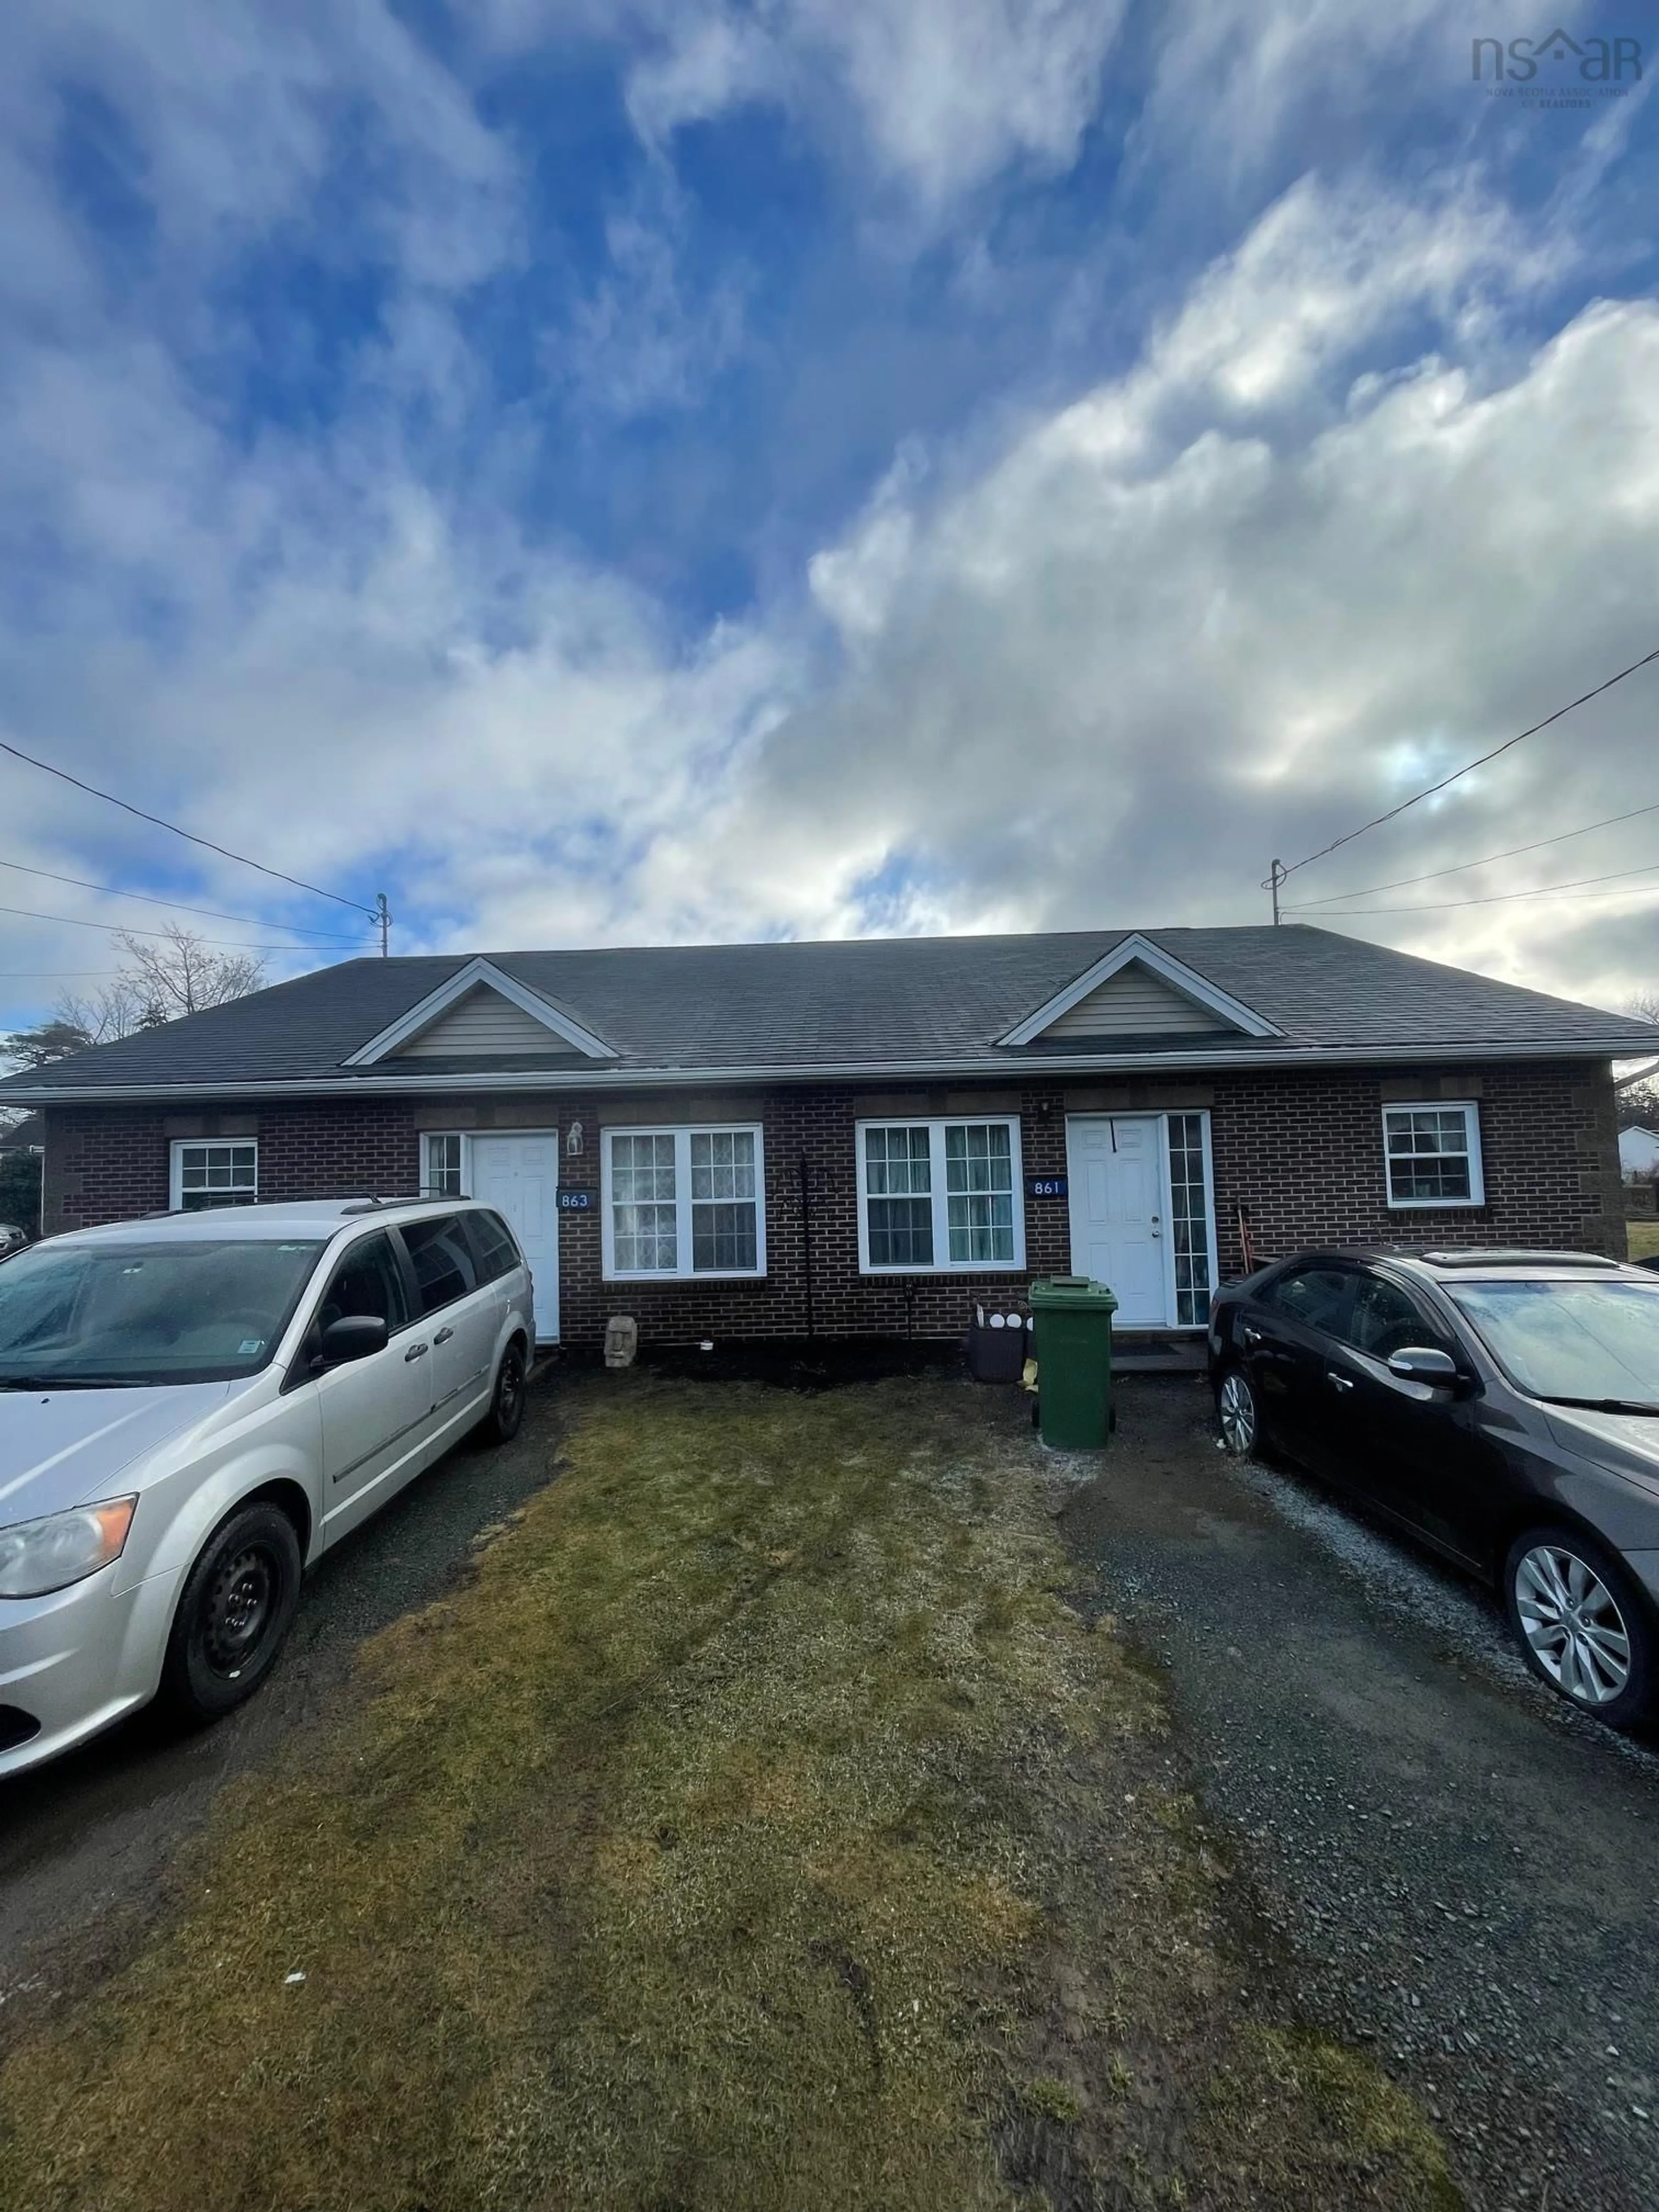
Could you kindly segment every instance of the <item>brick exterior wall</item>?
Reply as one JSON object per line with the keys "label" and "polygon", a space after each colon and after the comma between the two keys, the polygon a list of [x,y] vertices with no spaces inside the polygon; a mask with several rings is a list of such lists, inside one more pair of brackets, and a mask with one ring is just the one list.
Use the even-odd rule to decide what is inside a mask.
{"label": "brick exterior wall", "polygon": [[[48,1108],[44,1222],[47,1233],[163,1210],[168,1203],[169,1140],[182,1136],[258,1136],[261,1198],[416,1193],[422,1130],[583,1127],[583,1152],[562,1167],[566,1184],[594,1191],[594,1209],[561,1214],[561,1324],[566,1343],[592,1347],[611,1312],[633,1313],[647,1342],[806,1334],[842,1335],[958,1335],[975,1297],[1006,1301],[1024,1294],[1029,1275],[862,1277],[858,1273],[854,1122],[867,1117],[1018,1113],[1024,1176],[1065,1174],[1067,1113],[1209,1109],[1222,1276],[1239,1272],[1238,1207],[1248,1207],[1259,1257],[1316,1243],[1511,1243],[1624,1255],[1626,1246],[1613,1095],[1606,1064],[1481,1065],[1425,1073],[1365,1070],[1218,1075],[1200,1082],[1084,1081],[970,1085],[795,1087],[764,1092],[605,1094],[292,1103],[187,1115],[137,1105]],[[606,1285],[601,1279],[598,1134],[603,1125],[760,1120],[765,1127],[767,1276],[760,1280]],[[1486,1191],[1482,1206],[1390,1213],[1386,1206],[1381,1115],[1386,1100],[1478,1098]],[[1025,1198],[1028,1274],[1069,1271],[1067,1202]],[[810,1281],[803,1223],[803,1162],[811,1245]]]}

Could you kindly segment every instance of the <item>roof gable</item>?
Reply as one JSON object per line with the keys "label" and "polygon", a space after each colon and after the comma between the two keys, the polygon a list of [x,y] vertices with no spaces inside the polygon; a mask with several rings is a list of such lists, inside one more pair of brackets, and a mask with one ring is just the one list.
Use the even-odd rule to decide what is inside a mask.
{"label": "roof gable", "polygon": [[1133,933],[998,1040],[1004,1046],[1024,1045],[1036,1041],[1100,1036],[1212,1034],[1229,1030],[1248,1036],[1266,1037],[1283,1034],[1272,1023],[1139,933]]}
{"label": "roof gable", "polygon": [[594,1059],[615,1059],[614,1048],[539,994],[483,957],[469,962],[344,1060],[346,1067],[371,1066],[393,1057],[484,1057],[548,1052],[561,1046]]}

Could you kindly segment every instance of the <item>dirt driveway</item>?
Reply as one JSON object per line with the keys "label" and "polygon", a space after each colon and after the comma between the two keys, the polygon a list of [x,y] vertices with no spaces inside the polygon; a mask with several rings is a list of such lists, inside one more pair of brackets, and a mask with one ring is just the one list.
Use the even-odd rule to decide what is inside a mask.
{"label": "dirt driveway", "polygon": [[1240,1838],[1243,1864],[1292,1948],[1304,2004],[1336,2033],[1364,2041],[1443,2124],[1458,2180],[1474,2206],[1647,2211],[1659,2202],[1659,2008],[1653,2003],[1653,1932],[1659,1907],[1659,1757],[1569,1713],[1528,1675],[1511,1650],[1492,1601],[1297,1478],[1238,1468],[1214,1449],[1202,1386],[1134,1379],[1121,1389],[1119,1444],[1101,1479],[1078,1492],[1060,1528],[1074,1553],[1099,1575],[1098,1605],[1111,1611],[1160,1663],[1204,1801]]}

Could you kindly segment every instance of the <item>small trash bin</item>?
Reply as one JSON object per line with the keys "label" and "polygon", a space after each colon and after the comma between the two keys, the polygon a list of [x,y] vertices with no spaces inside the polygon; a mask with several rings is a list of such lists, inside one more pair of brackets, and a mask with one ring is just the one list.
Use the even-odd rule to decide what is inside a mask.
{"label": "small trash bin", "polygon": [[1099,1449],[1108,1443],[1111,1411],[1111,1328],[1117,1302],[1108,1286],[1086,1277],[1060,1277],[1033,1279],[1029,1295],[1035,1326],[1040,1431],[1044,1443],[1062,1449]]}
{"label": "small trash bin", "polygon": [[987,1314],[984,1305],[975,1303],[970,1311],[967,1340],[968,1365],[973,1378],[982,1382],[1018,1383],[1022,1378],[1027,1354],[1027,1322],[1024,1315],[1016,1310]]}

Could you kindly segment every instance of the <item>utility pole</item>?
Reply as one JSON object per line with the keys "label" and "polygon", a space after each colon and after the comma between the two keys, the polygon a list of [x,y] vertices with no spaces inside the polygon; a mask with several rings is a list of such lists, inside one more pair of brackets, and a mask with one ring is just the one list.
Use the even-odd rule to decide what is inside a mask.
{"label": "utility pole", "polygon": [[1281,919],[1279,906],[1279,889],[1288,872],[1281,860],[1276,858],[1271,862],[1270,875],[1265,887],[1270,890],[1272,902],[1272,920],[1274,927],[1279,926]]}
{"label": "utility pole", "polygon": [[[389,933],[392,920],[386,892],[377,892],[376,905],[376,916],[380,933],[380,951],[382,958],[389,956]],[[1274,862],[1275,868],[1279,865]]]}

